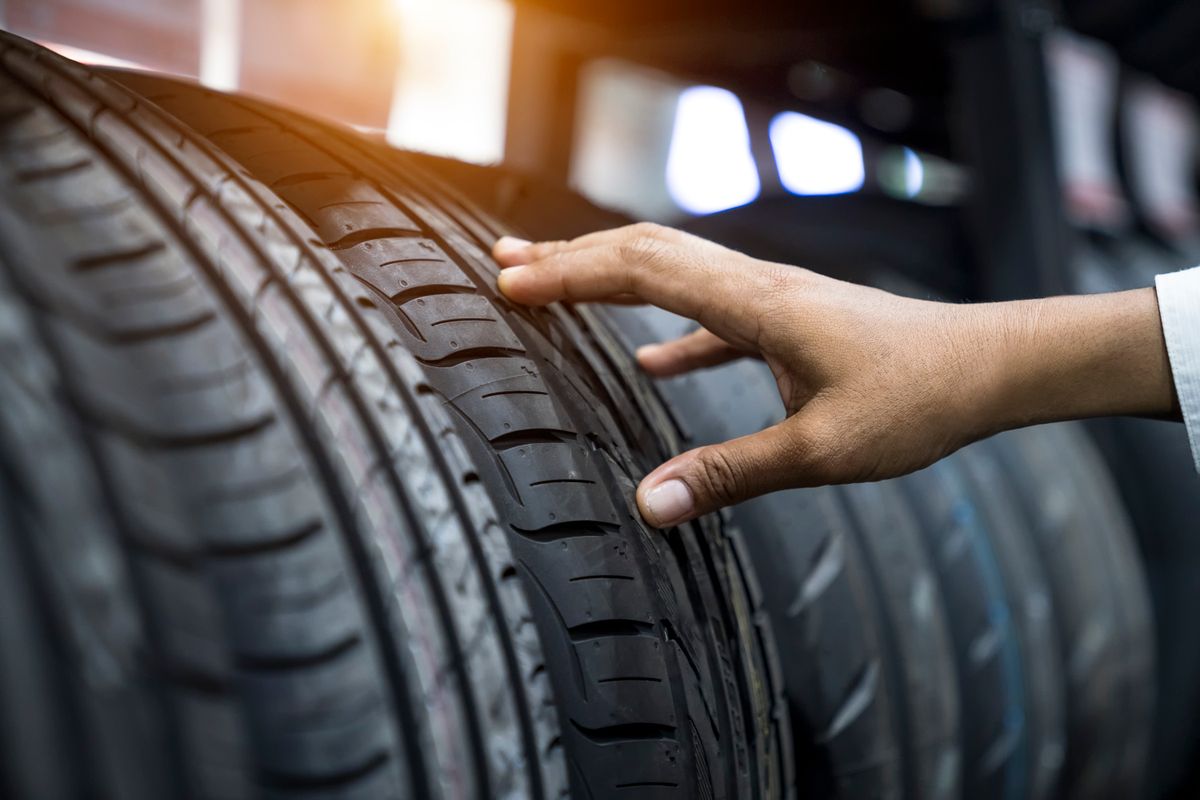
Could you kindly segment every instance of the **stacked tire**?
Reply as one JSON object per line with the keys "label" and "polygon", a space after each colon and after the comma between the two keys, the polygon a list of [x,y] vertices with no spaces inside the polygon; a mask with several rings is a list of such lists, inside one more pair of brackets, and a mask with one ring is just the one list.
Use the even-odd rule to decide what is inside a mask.
{"label": "stacked tire", "polygon": [[659,534],[645,529],[631,501],[635,479],[677,447],[662,406],[598,323],[568,308],[523,311],[495,296],[490,223],[418,168],[400,169],[352,137],[278,110],[130,75],[116,81],[5,34],[0,47],[0,572],[0,795],[14,798],[789,797],[791,743],[770,629],[730,531],[716,517]]}

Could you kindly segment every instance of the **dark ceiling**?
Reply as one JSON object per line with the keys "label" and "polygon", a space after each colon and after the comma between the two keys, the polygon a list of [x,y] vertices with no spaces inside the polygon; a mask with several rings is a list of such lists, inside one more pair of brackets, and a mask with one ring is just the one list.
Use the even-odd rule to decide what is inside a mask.
{"label": "dark ceiling", "polygon": [[[879,135],[936,152],[945,150],[948,87],[947,23],[935,21],[916,8],[958,9],[959,17],[971,18],[962,8],[983,9],[1007,0],[744,0],[517,0],[518,4],[536,7],[584,22],[603,34],[597,38],[598,50],[655,66],[687,78],[727,86],[742,95],[779,107],[809,108],[856,128],[870,127],[870,109],[863,108],[875,89],[895,90],[909,99],[910,115],[902,130],[875,130]],[[1200,96],[1200,0],[1061,0],[1060,13],[1070,27],[1113,43],[1126,64],[1154,75],[1174,87]],[[1044,7],[1036,0],[1010,0],[1031,7]]]}

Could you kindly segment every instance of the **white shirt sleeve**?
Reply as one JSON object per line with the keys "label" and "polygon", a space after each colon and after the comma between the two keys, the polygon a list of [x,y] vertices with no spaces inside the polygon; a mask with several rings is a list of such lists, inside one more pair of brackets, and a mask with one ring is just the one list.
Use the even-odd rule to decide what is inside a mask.
{"label": "white shirt sleeve", "polygon": [[1158,275],[1156,281],[1159,309],[1173,377],[1196,467],[1200,472],[1200,267]]}

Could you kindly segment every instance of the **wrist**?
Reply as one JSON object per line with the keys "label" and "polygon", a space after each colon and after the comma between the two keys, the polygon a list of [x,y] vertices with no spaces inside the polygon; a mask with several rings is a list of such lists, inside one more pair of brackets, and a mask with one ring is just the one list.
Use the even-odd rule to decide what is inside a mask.
{"label": "wrist", "polygon": [[984,435],[1006,429],[1059,420],[1116,415],[1163,416],[1171,414],[1176,404],[1154,289],[1144,289],[1117,293],[986,304],[976,307],[985,321],[980,327],[990,334],[981,345],[980,421]]}

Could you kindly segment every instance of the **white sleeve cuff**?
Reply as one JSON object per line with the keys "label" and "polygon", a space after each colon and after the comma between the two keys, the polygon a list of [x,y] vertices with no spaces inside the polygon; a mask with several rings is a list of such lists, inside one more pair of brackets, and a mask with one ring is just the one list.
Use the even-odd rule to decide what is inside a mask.
{"label": "white sleeve cuff", "polygon": [[1156,276],[1157,294],[1161,320],[1173,377],[1197,471],[1200,471],[1200,267]]}

